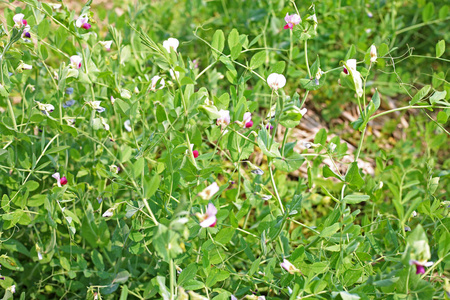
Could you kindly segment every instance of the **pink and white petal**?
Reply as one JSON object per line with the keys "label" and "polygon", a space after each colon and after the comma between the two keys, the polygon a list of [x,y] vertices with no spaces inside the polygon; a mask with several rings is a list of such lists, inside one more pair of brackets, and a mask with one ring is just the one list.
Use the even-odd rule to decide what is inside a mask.
{"label": "pink and white petal", "polygon": [[206,228],[206,227],[210,227],[215,225],[217,220],[215,216],[214,214],[214,216],[210,216],[200,223],[200,226]]}
{"label": "pink and white petal", "polygon": [[208,206],[206,213],[207,216],[209,217],[214,216],[216,215],[218,210],[217,209],[212,203],[209,203]]}

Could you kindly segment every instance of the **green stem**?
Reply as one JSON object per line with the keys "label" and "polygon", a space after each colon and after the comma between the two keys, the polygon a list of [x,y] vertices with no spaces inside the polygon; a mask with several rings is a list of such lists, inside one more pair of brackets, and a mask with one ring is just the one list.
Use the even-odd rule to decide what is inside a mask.
{"label": "green stem", "polygon": [[174,300],[175,298],[175,294],[174,290],[175,284],[175,279],[174,264],[173,259],[170,259],[170,266],[169,264],[170,270],[170,290],[171,300]]}
{"label": "green stem", "polygon": [[309,66],[308,56],[307,51],[307,40],[305,40],[304,43],[305,61],[308,73],[309,78],[311,79],[311,74]]}
{"label": "green stem", "polygon": [[363,131],[361,135],[358,147],[356,156],[355,157],[354,162],[357,162],[358,159],[361,151],[364,139],[365,134],[367,127],[368,126],[366,126]]}
{"label": "green stem", "polygon": [[13,124],[14,130],[17,131],[17,125],[14,112],[13,113],[13,109],[10,98],[8,97],[7,96],[8,100],[7,102],[8,104],[8,110],[12,120]]}
{"label": "green stem", "polygon": [[156,219],[150,207],[146,198],[143,198],[144,205],[145,205],[150,215],[152,220],[157,227],[159,224],[159,223]]}
{"label": "green stem", "polygon": [[427,105],[423,106],[418,106],[408,105],[410,106],[400,107],[402,108],[397,108],[380,113],[369,118],[369,122],[370,121],[378,117],[392,113],[398,111],[405,110],[413,108],[441,108],[445,109],[446,107],[448,110],[448,107],[442,106]]}
{"label": "green stem", "polygon": [[439,23],[445,21],[450,20],[450,17],[445,18],[447,19],[440,20],[440,19],[428,22],[425,22],[417,24],[407,27],[406,27],[395,32],[396,36],[397,35],[404,32],[418,28],[428,25],[436,23]]}
{"label": "green stem", "polygon": [[270,162],[269,164],[269,171],[272,184],[275,194],[276,197],[279,203],[280,207],[281,210],[284,215],[285,211],[280,197],[277,189],[273,174],[272,168]]}

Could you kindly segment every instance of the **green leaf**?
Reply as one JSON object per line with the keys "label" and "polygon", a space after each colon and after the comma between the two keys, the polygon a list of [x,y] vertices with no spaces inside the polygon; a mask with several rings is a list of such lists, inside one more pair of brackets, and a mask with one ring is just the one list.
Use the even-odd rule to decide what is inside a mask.
{"label": "green leaf", "polygon": [[230,242],[232,238],[235,231],[235,229],[231,227],[227,227],[220,230],[218,234],[216,236],[215,241],[223,245],[224,245]]}
{"label": "green leaf", "polygon": [[317,133],[314,139],[314,143],[316,144],[320,144],[324,146],[325,146],[327,139],[327,133],[325,128],[321,128]]}
{"label": "green leaf", "polygon": [[352,44],[347,52],[347,53],[344,59],[346,62],[349,59],[353,58],[355,56],[356,52],[356,48],[354,44]]}
{"label": "green leaf", "polygon": [[[144,185],[144,194],[146,198],[149,198],[154,195],[158,188],[160,184],[160,176],[157,174],[154,175],[154,176],[149,179],[150,180],[145,180]],[[145,178],[147,179],[149,177]]]}
{"label": "green leaf", "polygon": [[445,40],[440,40],[436,45],[436,57],[438,58],[442,56],[445,51]]}
{"label": "green leaf", "polygon": [[261,51],[257,53],[251,58],[250,64],[250,68],[253,70],[259,67],[264,63],[266,55],[266,53],[265,51]]}
{"label": "green leaf", "polygon": [[145,160],[144,157],[139,157],[133,165],[133,177],[137,178],[140,177],[144,169],[145,164]]}
{"label": "green leaf", "polygon": [[450,233],[443,231],[443,233],[439,239],[438,248],[438,257],[442,259],[449,253],[450,249]]}
{"label": "green leaf", "polygon": [[346,195],[343,200],[348,204],[357,204],[366,201],[370,199],[370,196],[366,195]]}
{"label": "green leaf", "polygon": [[386,43],[382,43],[378,48],[378,56],[381,57],[382,57],[389,53],[389,47]]}
{"label": "green leaf", "polygon": [[287,172],[292,172],[298,169],[302,165],[305,160],[305,158],[300,154],[296,152],[293,152],[293,153],[289,155],[286,157],[276,157],[273,161],[274,164],[276,168],[282,171]]}
{"label": "green leaf", "polygon": [[285,69],[286,63],[284,61],[280,61],[278,62],[277,62],[270,67],[268,74],[274,73],[283,74]]}
{"label": "green leaf", "polygon": [[228,38],[228,45],[230,49],[230,50],[236,45],[239,43],[239,34],[237,30],[235,29],[234,29],[229,33]]}
{"label": "green leaf", "polygon": [[104,264],[102,255],[101,255],[95,248],[91,253],[92,260],[97,269],[103,271],[105,266]]}
{"label": "green leaf", "polygon": [[439,19],[443,19],[447,18],[447,17],[449,13],[449,7],[448,5],[444,5],[444,7],[443,5],[439,11]]}
{"label": "green leaf", "polygon": [[330,237],[340,229],[340,224],[338,223],[334,223],[334,224],[323,229],[320,234],[320,237]]}
{"label": "green leaf", "polygon": [[70,271],[70,265],[69,261],[66,257],[62,256],[64,257],[60,257],[60,263],[63,269],[67,270],[65,271]]}
{"label": "green leaf", "polygon": [[254,261],[253,262],[248,272],[248,276],[252,276],[259,268],[261,262],[261,258],[259,258]]}
{"label": "green leaf", "polygon": [[46,155],[55,153],[63,151],[70,148],[70,146],[60,146],[58,147],[54,147],[50,149],[45,152]]}
{"label": "green leaf", "polygon": [[128,271],[124,270],[122,271],[120,271],[115,277],[113,281],[113,283],[123,283],[127,281],[130,276],[130,273]]}
{"label": "green leaf", "polygon": [[198,269],[198,267],[196,263],[192,263],[185,268],[183,270],[180,274],[178,278],[178,284],[184,287],[184,284],[193,279],[194,279]]}
{"label": "green leaf", "polygon": [[347,183],[352,188],[360,189],[364,184],[365,183],[360,173],[359,168],[356,162],[353,162],[347,172],[346,177],[345,175],[345,180]]}
{"label": "green leaf", "polygon": [[433,2],[428,2],[426,6],[424,8],[422,12],[422,18],[424,23],[429,22],[432,18],[434,14],[435,9],[434,6]]}
{"label": "green leaf", "polygon": [[27,181],[23,186],[25,188],[29,191],[33,191],[37,189],[39,187],[39,183],[35,181],[29,180],[31,181]]}
{"label": "green leaf", "polygon": [[417,92],[411,100],[410,103],[410,105],[413,105],[417,103],[423,99],[429,92],[431,88],[431,86],[429,85],[427,85],[422,88],[422,89]]}
{"label": "green leaf", "polygon": [[325,179],[326,178],[333,177],[338,179],[342,181],[344,180],[337,174],[333,171],[332,171],[328,165],[324,165],[322,173]]}
{"label": "green leaf", "polygon": [[226,279],[230,276],[230,273],[229,272],[225,270],[221,270],[216,268],[213,268],[209,274],[206,280],[206,285],[207,287],[211,287],[218,282],[222,281]]}
{"label": "green leaf", "polygon": [[185,282],[183,286],[186,290],[198,290],[204,288],[204,283],[196,280],[190,280],[186,282]]}
{"label": "green leaf", "polygon": [[443,90],[445,91],[435,91],[430,98],[430,103],[433,104],[440,100],[446,99],[445,98],[447,94],[447,91]]}
{"label": "green leaf", "polygon": [[121,294],[119,300],[127,300],[128,298],[128,289],[127,285],[122,285],[122,289]]}
{"label": "green leaf", "polygon": [[270,137],[269,137],[266,129],[262,128],[259,133],[257,139],[258,145],[261,150],[266,156],[271,157],[277,157],[281,156],[279,151],[278,149],[279,143],[273,142],[269,150]]}
{"label": "green leaf", "polygon": [[212,53],[216,60],[219,56],[220,56],[223,51],[225,44],[225,39],[224,34],[222,30],[216,30],[216,31],[213,36],[213,40],[211,46],[214,48]]}
{"label": "green leaf", "polygon": [[446,124],[448,120],[448,116],[444,111],[440,111],[437,116],[436,119],[438,123],[442,124]]}

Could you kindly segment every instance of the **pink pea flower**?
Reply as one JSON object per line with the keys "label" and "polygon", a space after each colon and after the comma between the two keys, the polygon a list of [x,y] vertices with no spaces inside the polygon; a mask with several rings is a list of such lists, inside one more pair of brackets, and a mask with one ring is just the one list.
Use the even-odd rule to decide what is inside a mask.
{"label": "pink pea flower", "polygon": [[211,203],[209,203],[206,212],[203,216],[201,216],[202,221],[200,222],[200,226],[205,228],[208,227],[213,227],[216,225],[217,221],[216,215],[217,213],[217,208]]}
{"label": "pink pea flower", "polygon": [[13,20],[15,24],[14,27],[18,28],[22,28],[24,26],[28,25],[27,21],[24,18],[24,14],[21,13],[19,14],[14,15]]}
{"label": "pink pea flower", "polygon": [[194,150],[192,151],[193,153],[194,158],[197,158],[199,155],[199,151],[198,150]]}
{"label": "pink pea flower", "polygon": [[244,128],[251,128],[253,126],[252,115],[250,112],[246,112],[243,117],[243,121],[235,121],[238,125]]}
{"label": "pink pea flower", "polygon": [[410,260],[409,263],[411,265],[415,265],[416,267],[416,274],[424,274],[425,272],[425,267],[429,267],[433,265],[433,262],[429,262],[425,260],[420,261],[414,260]]}
{"label": "pink pea flower", "polygon": [[78,55],[74,55],[70,57],[70,66],[75,69],[80,69],[82,65],[82,57]]}
{"label": "pink pea flower", "polygon": [[286,259],[284,259],[282,263],[279,265],[291,274],[298,273],[296,272],[300,272],[295,266]]}
{"label": "pink pea flower", "polygon": [[59,188],[60,187],[67,184],[68,182],[66,177],[64,175],[61,179],[60,174],[61,173],[57,172],[53,174],[52,177],[57,180],[57,184]]}
{"label": "pink pea flower", "polygon": [[294,14],[290,15],[287,13],[285,17],[285,20],[287,24],[284,27],[284,29],[290,29],[292,30],[294,26],[300,23],[301,22],[301,18],[298,14]]}
{"label": "pink pea flower", "polygon": [[246,128],[251,128],[253,126],[252,115],[250,112],[246,112],[243,117],[243,121],[245,129]]}
{"label": "pink pea flower", "polygon": [[76,27],[81,28],[85,28],[83,29],[89,30],[91,28],[91,24],[87,23],[89,22],[89,19],[87,15],[85,14],[81,16],[76,20]]}

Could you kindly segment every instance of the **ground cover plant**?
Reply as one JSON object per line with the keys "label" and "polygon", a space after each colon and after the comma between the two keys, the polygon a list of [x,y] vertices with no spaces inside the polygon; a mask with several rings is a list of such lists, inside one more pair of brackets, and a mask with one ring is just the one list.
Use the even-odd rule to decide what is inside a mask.
{"label": "ground cover plant", "polygon": [[3,299],[439,299],[450,299],[449,141],[450,87],[448,76],[449,5],[442,1],[264,1],[215,1],[55,2],[24,0],[2,4],[0,75],[0,229],[0,270]]}

